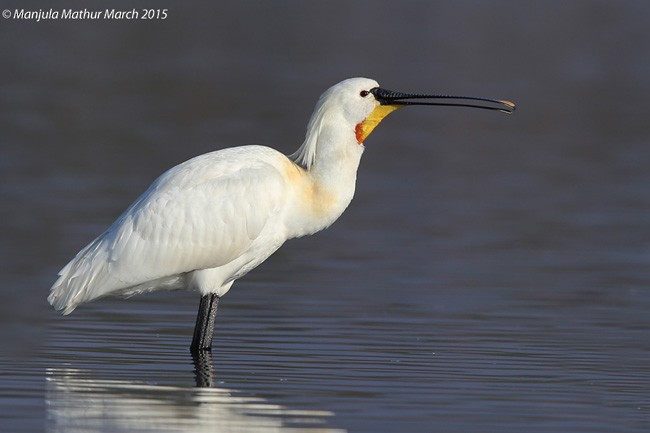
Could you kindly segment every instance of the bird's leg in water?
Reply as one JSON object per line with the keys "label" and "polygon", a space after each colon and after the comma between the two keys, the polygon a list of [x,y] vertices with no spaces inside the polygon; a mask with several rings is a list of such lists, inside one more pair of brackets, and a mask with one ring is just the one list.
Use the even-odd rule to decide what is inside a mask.
{"label": "bird's leg in water", "polygon": [[211,388],[214,381],[214,377],[211,351],[205,350],[197,350],[192,352],[192,356],[195,369],[194,371],[195,375],[196,385],[199,388]]}
{"label": "bird's leg in water", "polygon": [[201,297],[192,343],[190,349],[193,352],[204,350],[211,350],[212,339],[219,298],[216,294],[208,294]]}

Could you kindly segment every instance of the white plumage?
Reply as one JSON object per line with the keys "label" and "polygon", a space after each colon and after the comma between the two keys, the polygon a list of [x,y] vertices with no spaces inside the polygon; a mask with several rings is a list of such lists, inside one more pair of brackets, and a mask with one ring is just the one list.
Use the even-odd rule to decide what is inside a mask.
{"label": "white plumage", "polygon": [[[154,290],[185,288],[199,291],[202,296],[191,350],[209,349],[218,299],[228,292],[233,282],[264,261],[288,239],[314,233],[331,225],[348,206],[354,194],[357,170],[364,147],[362,143],[384,117],[396,109],[406,105],[444,105],[467,106],[510,112],[514,109],[514,103],[486,99],[398,93],[379,88],[376,81],[364,78],[352,78],[333,86],[322,95],[309,122],[305,141],[296,153],[288,157],[270,148],[261,146],[245,146],[221,150],[196,157],[167,171],[101,235],[78,253],[60,272],[48,299],[55,308],[68,315],[80,304],[110,294],[132,295]],[[473,100],[470,105],[449,99]]]}
{"label": "white plumage", "polygon": [[[242,269],[259,257],[248,257],[247,252],[254,248],[266,258],[283,242],[287,228],[278,223],[288,201],[281,193],[287,181],[278,167],[283,156],[270,149],[261,147],[243,147],[215,152],[200,156],[184,163],[163,174],[110,228],[83,250],[62,270],[50,296],[50,302],[67,315],[79,304],[110,293],[134,294],[159,288],[178,288],[194,283],[192,287],[205,292],[212,290],[223,291],[222,286],[236,278]],[[217,274],[213,273],[214,287],[195,273],[214,268],[222,270]],[[265,245],[258,245],[264,239]]]}
{"label": "white plumage", "polygon": [[264,261],[288,239],[313,233],[331,225],[346,208],[353,196],[357,169],[363,148],[355,139],[354,126],[370,113],[377,103],[364,99],[366,108],[344,113],[339,105],[349,93],[359,98],[360,89],[376,87],[378,83],[365,79],[350,79],[332,88],[321,98],[309,125],[305,143],[291,158],[265,146],[245,146],[225,149],[198,156],[167,171],[113,223],[111,227],[77,254],[61,271],[48,299],[55,308],[68,315],[80,304],[110,294],[131,295],[159,289],[187,288],[221,296],[227,292],[234,281]]}

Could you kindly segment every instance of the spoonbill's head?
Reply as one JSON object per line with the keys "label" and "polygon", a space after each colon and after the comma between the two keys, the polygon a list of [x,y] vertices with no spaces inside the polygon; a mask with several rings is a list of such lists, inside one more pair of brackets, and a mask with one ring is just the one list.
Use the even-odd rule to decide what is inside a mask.
{"label": "spoonbill's head", "polygon": [[[514,111],[515,105],[509,101],[485,98],[396,92],[380,87],[377,81],[366,78],[349,78],[331,87],[321,95],[307,127],[306,139],[301,148],[291,156],[297,163],[306,168],[310,167],[316,158],[318,141],[328,142],[330,150],[335,149],[337,143],[349,142],[362,144],[378,124],[390,113],[400,108],[411,105],[424,105],[469,107],[500,111],[509,114]],[[340,137],[340,133],[349,138],[342,140],[333,139],[333,137]]]}
{"label": "spoonbill's head", "polygon": [[335,85],[326,91],[321,97],[316,111],[328,111],[333,109],[341,114],[346,122],[355,126],[355,135],[358,143],[362,143],[385,117],[392,112],[400,108],[411,105],[458,106],[494,110],[510,114],[514,111],[515,106],[512,102],[488,98],[395,92],[383,88],[374,80],[366,78],[350,78]]}

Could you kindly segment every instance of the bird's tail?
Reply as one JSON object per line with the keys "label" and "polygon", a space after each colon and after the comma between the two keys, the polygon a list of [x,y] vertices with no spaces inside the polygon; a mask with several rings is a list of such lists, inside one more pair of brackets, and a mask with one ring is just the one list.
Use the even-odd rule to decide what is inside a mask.
{"label": "bird's tail", "polygon": [[56,310],[60,310],[65,315],[69,314],[80,304],[99,297],[106,293],[106,290],[102,290],[106,285],[109,275],[109,253],[103,242],[104,234],[96,239],[79,252],[59,273],[59,277],[50,290],[48,301]]}

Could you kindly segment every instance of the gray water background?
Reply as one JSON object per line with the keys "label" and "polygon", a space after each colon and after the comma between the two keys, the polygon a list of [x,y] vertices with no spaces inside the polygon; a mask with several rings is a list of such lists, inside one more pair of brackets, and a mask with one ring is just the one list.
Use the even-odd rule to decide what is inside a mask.
{"label": "gray water background", "polygon": [[[499,1],[137,2],[136,8],[169,8],[165,21],[0,21],[0,430],[9,432],[316,431],[385,432],[638,432],[650,430],[650,121],[650,3],[639,1],[581,1],[543,2]],[[347,212],[326,232],[291,242],[236,285],[221,302],[212,357],[199,366],[203,380],[187,350],[199,297],[189,292],[157,293],[125,300],[109,299],[91,303],[63,318],[49,308],[45,299],[58,270],[85,244],[101,232],[165,169],[201,153],[238,144],[263,143],[290,154],[298,147],[317,97],[329,86],[350,76],[369,76],[392,90],[451,93],[512,99],[519,107],[513,116],[467,109],[421,107],[401,110],[387,118],[366,142],[355,198]],[[89,1],[31,2],[3,1],[3,8],[105,8]],[[130,10],[134,3],[111,2],[110,8]]]}

